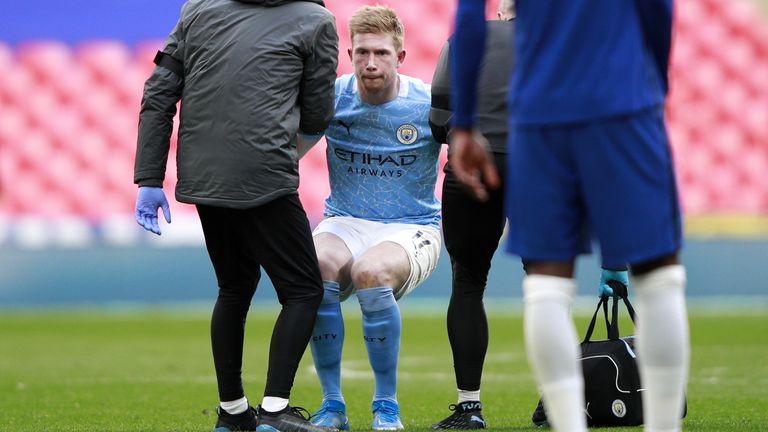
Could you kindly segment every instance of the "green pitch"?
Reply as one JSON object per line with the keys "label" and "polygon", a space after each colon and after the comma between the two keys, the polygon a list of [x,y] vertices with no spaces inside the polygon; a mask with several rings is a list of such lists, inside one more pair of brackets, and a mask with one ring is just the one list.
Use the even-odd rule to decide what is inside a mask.
{"label": "green pitch", "polygon": [[[140,311],[126,312],[0,312],[0,431],[210,431],[215,422],[216,388],[209,345],[207,312]],[[739,312],[710,312],[694,309],[690,317],[693,348],[692,372],[688,392],[689,415],[685,422],[685,431],[764,431],[768,426],[768,317],[765,311]],[[409,308],[406,300],[403,309],[403,336],[401,353],[399,395],[403,421],[407,430],[424,430],[448,414],[447,406],[456,399],[451,357],[442,313]],[[490,315],[491,337],[482,390],[485,417],[492,430],[535,430],[529,419],[538,398],[524,355],[519,305],[509,314],[494,310]],[[345,311],[347,335],[344,357],[343,385],[353,431],[369,429],[372,376],[363,347],[359,312],[352,308]],[[253,309],[248,322],[244,372],[246,390],[254,405],[259,403],[263,389],[268,342],[276,310]],[[315,410],[320,404],[320,389],[307,351],[297,376],[291,403]],[[582,334],[589,318],[580,312],[576,319]]]}

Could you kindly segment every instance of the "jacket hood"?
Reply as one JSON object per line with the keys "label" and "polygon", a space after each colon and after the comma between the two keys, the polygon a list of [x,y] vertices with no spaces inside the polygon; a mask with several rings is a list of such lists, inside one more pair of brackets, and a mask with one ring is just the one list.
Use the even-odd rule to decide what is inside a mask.
{"label": "jacket hood", "polygon": [[318,4],[324,7],[325,6],[323,0],[236,0],[240,2],[252,4],[259,5],[267,7],[271,7],[280,6],[286,4],[300,1],[304,1]]}

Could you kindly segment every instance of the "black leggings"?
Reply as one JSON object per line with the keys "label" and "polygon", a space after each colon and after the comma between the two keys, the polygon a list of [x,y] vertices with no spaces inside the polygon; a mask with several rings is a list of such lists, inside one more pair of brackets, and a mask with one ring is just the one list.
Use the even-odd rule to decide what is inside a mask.
{"label": "black leggings", "polygon": [[506,154],[495,152],[494,157],[499,174],[502,180],[502,187],[490,191],[489,201],[479,202],[469,195],[458,182],[447,163],[442,198],[443,236],[451,260],[452,270],[452,291],[447,316],[448,335],[452,349],[457,386],[461,390],[474,391],[480,389],[483,365],[488,343],[488,326],[483,303],[483,296],[492,259],[503,231],[505,218],[503,185],[506,178]]}
{"label": "black leggings", "polygon": [[297,195],[287,195],[255,208],[245,209],[233,209],[203,205],[196,206],[202,225],[208,252],[216,274],[219,290],[211,321],[211,340],[220,400],[229,401],[244,397],[241,375],[246,316],[263,268],[273,283],[282,308],[273,330],[269,354],[269,367],[264,395],[288,399],[298,365],[309,341],[319,305],[323,295],[323,286],[308,220]]}

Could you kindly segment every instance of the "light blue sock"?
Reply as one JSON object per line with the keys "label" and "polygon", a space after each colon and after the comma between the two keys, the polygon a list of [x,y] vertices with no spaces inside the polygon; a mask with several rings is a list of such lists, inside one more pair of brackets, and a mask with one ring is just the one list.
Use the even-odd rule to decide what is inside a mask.
{"label": "light blue sock", "polygon": [[344,402],[341,390],[341,379],[340,374],[342,351],[344,339],[344,325],[339,296],[339,283],[332,281],[324,281],[324,297],[319,308],[310,344],[315,367],[323,390],[323,400],[335,400]]}
{"label": "light blue sock", "polygon": [[375,385],[374,400],[388,400],[396,403],[397,371],[401,333],[401,321],[400,312],[391,287],[376,287],[378,288],[361,289],[356,292],[362,311],[363,333],[370,363],[375,377]]}

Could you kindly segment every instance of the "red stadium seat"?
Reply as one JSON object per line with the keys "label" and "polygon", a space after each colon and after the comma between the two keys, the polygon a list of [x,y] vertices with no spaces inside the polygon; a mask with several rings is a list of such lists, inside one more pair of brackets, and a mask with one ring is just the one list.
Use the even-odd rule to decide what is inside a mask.
{"label": "red stadium seat", "polygon": [[16,146],[19,139],[25,134],[29,127],[26,115],[17,107],[12,105],[8,106],[0,105],[0,112],[3,112],[0,116],[0,152],[5,151]]}
{"label": "red stadium seat", "polygon": [[745,107],[740,118],[740,123],[752,138],[756,144],[764,148],[768,147],[768,94],[751,99]]}
{"label": "red stadium seat", "polygon": [[163,45],[163,41],[146,41],[136,46],[134,50],[134,63],[146,78],[150,75],[155,66],[153,62],[157,51],[161,49]]}
{"label": "red stadium seat", "polygon": [[92,79],[84,69],[78,65],[73,65],[63,73],[54,81],[48,84],[50,87],[61,100],[64,103],[72,105],[80,103],[84,96],[89,94],[93,85]]}
{"label": "red stadium seat", "polygon": [[715,209],[714,204],[715,199],[714,194],[704,187],[695,187],[684,184],[680,193],[682,205],[685,210],[685,214],[690,215],[698,215],[705,214]]}
{"label": "red stadium seat", "polygon": [[126,69],[130,66],[131,60],[131,53],[127,46],[123,43],[118,41],[93,41],[79,45],[76,51],[76,56],[82,66],[92,74],[97,82],[108,84],[122,80]]}
{"label": "red stadium seat", "polygon": [[41,91],[30,92],[20,106],[25,112],[33,125],[43,131],[48,130],[50,119],[56,116],[61,106],[57,97],[53,91],[49,88],[41,87]]}
{"label": "red stadium seat", "polygon": [[137,119],[140,108],[144,84],[149,75],[144,69],[135,63],[131,63],[121,74],[121,79],[112,82],[114,92],[117,97],[117,103],[121,105],[124,109],[134,112]]}
{"label": "red stadium seat", "polygon": [[[78,133],[78,139],[72,143],[69,151],[76,155],[87,171],[97,173],[99,173],[100,167],[111,151],[110,145],[106,137],[97,129],[82,127]],[[95,178],[100,182],[104,182],[104,178],[100,175]]]}
{"label": "red stadium seat", "polygon": [[47,163],[54,149],[53,143],[49,137],[41,131],[32,130],[19,137],[17,141],[13,142],[15,152],[24,165],[30,169],[39,170],[38,175],[44,175],[47,171],[48,167]]}
{"label": "red stadium seat", "polygon": [[9,105],[16,105],[23,104],[27,97],[37,86],[35,79],[32,73],[18,63],[10,66],[2,71],[2,79],[0,79],[0,102]]}
{"label": "red stadium seat", "polygon": [[23,44],[17,48],[17,54],[21,64],[26,67],[41,81],[47,83],[57,81],[62,73],[71,69],[74,63],[72,52],[69,46],[61,42],[55,41],[37,41]]}

